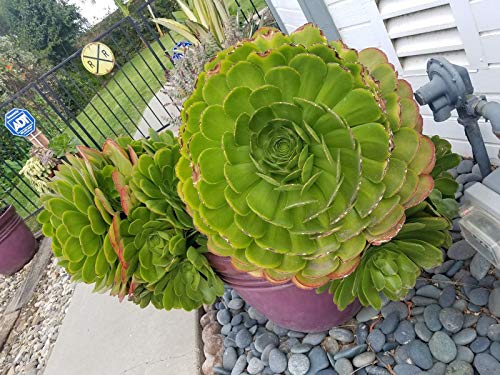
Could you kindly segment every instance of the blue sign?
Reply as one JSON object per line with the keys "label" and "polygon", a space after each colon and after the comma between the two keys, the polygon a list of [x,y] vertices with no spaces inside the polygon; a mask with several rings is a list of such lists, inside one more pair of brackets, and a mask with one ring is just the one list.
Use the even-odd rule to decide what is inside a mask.
{"label": "blue sign", "polygon": [[14,108],[8,112],[5,116],[5,125],[7,128],[13,135],[23,137],[27,137],[35,131],[36,120],[34,118],[27,110],[23,109]]}

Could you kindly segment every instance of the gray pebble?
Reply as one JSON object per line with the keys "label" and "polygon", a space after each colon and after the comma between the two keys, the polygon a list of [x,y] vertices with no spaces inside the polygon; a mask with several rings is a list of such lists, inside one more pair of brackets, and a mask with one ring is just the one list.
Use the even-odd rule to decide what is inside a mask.
{"label": "gray pebble", "polygon": [[488,338],[493,341],[500,341],[500,324],[494,324],[489,326],[487,334]]}
{"label": "gray pebble", "polygon": [[225,336],[226,336],[230,333],[232,328],[234,328],[230,325],[232,324],[227,324],[223,326],[222,326],[221,330],[221,334]]}
{"label": "gray pebble", "polygon": [[260,374],[264,368],[265,367],[264,364],[259,358],[254,357],[249,360],[247,368],[247,372],[251,375],[253,375]]}
{"label": "gray pebble", "polygon": [[279,339],[274,333],[268,332],[266,332],[261,334],[256,338],[255,342],[255,346],[256,350],[257,350],[262,353],[262,352],[269,344],[273,344],[274,346],[278,346],[279,344]]}
{"label": "gray pebble", "polygon": [[423,306],[419,306],[417,307],[413,307],[411,310],[411,315],[414,316],[422,315],[425,309],[425,307]]}
{"label": "gray pebble", "polygon": [[[467,173],[469,174],[463,174],[459,175],[456,179],[456,182],[460,184],[465,184],[469,182],[477,181],[481,181],[482,179],[481,177],[477,175],[472,173]],[[465,185],[464,188],[465,190]]]}
{"label": "gray pebble", "polygon": [[367,350],[367,346],[368,345],[364,344],[363,345],[359,345],[344,349],[340,351],[334,355],[334,359],[337,360],[343,358],[352,358],[357,355]]}
{"label": "gray pebble", "polygon": [[476,250],[467,242],[464,239],[453,244],[449,249],[447,253],[448,257],[452,259],[459,260],[463,260],[468,259],[475,255],[476,254]]}
{"label": "gray pebble", "polygon": [[281,337],[285,336],[288,334],[289,330],[280,326],[276,324],[274,324],[273,329],[272,329],[275,334]]}
{"label": "gray pebble", "polygon": [[327,357],[326,352],[320,346],[316,346],[310,351],[308,355],[310,362],[310,367],[309,372],[313,374],[315,374],[319,371],[328,367],[329,365],[329,361]]}
{"label": "gray pebble", "polygon": [[218,322],[222,325],[229,324],[231,320],[231,316],[230,312],[226,309],[221,309],[223,310],[218,311],[216,317]]}
{"label": "gray pebble", "polygon": [[292,354],[289,359],[288,362],[288,368],[289,372],[293,375],[302,375],[306,374],[309,369],[310,365],[310,363],[309,359],[306,355],[302,354]]}
{"label": "gray pebble", "polygon": [[259,324],[264,324],[267,322],[267,318],[262,314],[252,307],[249,307],[248,312],[249,317],[259,322]]}
{"label": "gray pebble", "polygon": [[464,312],[467,308],[467,301],[466,301],[462,299],[458,299],[456,300],[455,300],[452,306],[454,308],[455,308],[460,311]]}
{"label": "gray pebble", "polygon": [[353,358],[352,362],[355,367],[360,368],[366,366],[374,361],[376,357],[374,352],[365,352],[358,355]]}
{"label": "gray pebble", "polygon": [[292,347],[295,345],[300,343],[298,339],[291,337],[293,338],[289,338],[282,341],[279,346],[279,349],[286,353],[288,353],[290,352]]}
{"label": "gray pebble", "polygon": [[268,366],[269,364],[269,358],[270,352],[276,347],[272,344],[269,344],[263,351],[260,357],[260,358],[265,365]]}
{"label": "gray pebble", "polygon": [[491,355],[497,359],[498,360],[500,360],[500,342],[498,341],[496,341],[492,343],[489,350]]}
{"label": "gray pebble", "polygon": [[315,374],[318,375],[338,375],[338,373],[334,370],[329,368],[327,369],[322,370]]}
{"label": "gray pebble", "polygon": [[234,367],[238,357],[236,351],[233,347],[229,347],[224,350],[223,356],[222,360],[223,368],[227,370],[232,370]]}
{"label": "gray pebble", "polygon": [[312,347],[312,345],[308,344],[299,343],[291,347],[290,352],[296,354],[301,354],[306,353],[310,351]]}
{"label": "gray pebble", "polygon": [[437,331],[439,332],[435,332],[429,342],[429,348],[432,354],[437,360],[445,363],[449,363],[454,360],[457,354],[457,349],[455,344],[451,338],[445,333],[441,331]]}
{"label": "gray pebble", "polygon": [[304,333],[290,330],[289,332],[288,330],[287,336],[288,336],[292,338],[303,338],[306,334]]}
{"label": "gray pebble", "polygon": [[367,338],[367,342],[374,352],[380,352],[382,349],[384,345],[386,340],[384,335],[381,330],[377,329],[373,329],[369,334]]}
{"label": "gray pebble", "polygon": [[326,336],[326,333],[322,332],[320,333],[309,333],[303,338],[302,342],[305,344],[309,344],[314,346],[320,344]]}
{"label": "gray pebble", "polygon": [[415,365],[425,370],[430,369],[433,365],[433,359],[430,351],[427,345],[421,341],[417,339],[412,341],[408,346],[408,352],[409,356]]}
{"label": "gray pebble", "polygon": [[416,291],[416,295],[430,298],[437,299],[439,298],[442,292],[440,289],[433,285],[425,285]]}
{"label": "gray pebble", "polygon": [[496,317],[500,317],[500,288],[495,288],[490,294],[489,298],[488,307],[489,311]]}
{"label": "gray pebble", "polygon": [[436,299],[420,296],[416,296],[412,298],[412,302],[417,306],[426,306],[437,303],[437,301]]}
{"label": "gray pebble", "polygon": [[250,345],[252,341],[252,337],[250,333],[247,329],[242,329],[237,333],[234,341],[235,341],[237,347],[241,348],[245,348]]}
{"label": "gray pebble", "polygon": [[398,343],[394,342],[386,342],[383,346],[382,351],[386,352],[395,349],[397,346],[398,348]]}
{"label": "gray pebble", "polygon": [[354,334],[349,330],[342,328],[333,328],[329,331],[329,335],[333,338],[342,343],[350,343],[354,341]]}
{"label": "gray pebble", "polygon": [[255,335],[255,334],[257,331],[259,327],[256,324],[252,326],[248,329],[251,334],[254,335]]}
{"label": "gray pebble", "polygon": [[486,337],[477,337],[469,346],[470,349],[475,353],[481,353],[487,350],[491,344],[490,340]]}
{"label": "gray pebble", "polygon": [[[433,271],[436,274],[445,274],[455,263],[455,261],[451,259],[447,260],[440,265],[434,268]],[[460,228],[458,228],[457,231],[458,233],[460,230]],[[455,223],[454,225],[453,223],[454,227],[452,230],[455,228]]]}
{"label": "gray pebble", "polygon": [[468,295],[469,298],[471,302],[479,306],[485,306],[488,302],[489,297],[490,293],[488,289],[484,288],[480,287],[482,288],[477,288],[472,290]]}
{"label": "gray pebble", "polygon": [[468,347],[464,346],[457,346],[457,355],[456,360],[460,360],[465,361],[469,363],[472,363],[474,358],[474,354]]}
{"label": "gray pebble", "polygon": [[382,367],[372,365],[365,368],[367,373],[367,374],[376,375],[390,375],[390,372],[384,368]]}
{"label": "gray pebble", "polygon": [[431,375],[445,375],[447,365],[441,362],[436,362],[431,369],[426,372],[426,374]]}
{"label": "gray pebble", "polygon": [[395,338],[397,342],[403,345],[408,343],[415,339],[415,332],[412,324],[408,321],[402,321],[394,333]]}
{"label": "gray pebble", "polygon": [[462,268],[464,264],[465,263],[461,260],[460,260],[456,262],[455,262],[446,273],[446,276],[451,277],[452,277],[459,272]]}
{"label": "gray pebble", "polygon": [[393,311],[384,319],[380,325],[380,329],[384,334],[388,334],[394,332],[398,325],[400,320],[400,316],[398,311]]}
{"label": "gray pebble", "polygon": [[469,344],[476,339],[477,335],[477,333],[474,329],[470,328],[466,328],[464,329],[452,336],[454,342],[458,345],[467,345]]}
{"label": "gray pebble", "polygon": [[230,375],[230,371],[227,370],[223,368],[219,367],[214,367],[213,369],[213,373],[219,375]]}
{"label": "gray pebble", "polygon": [[500,375],[500,365],[498,361],[492,356],[486,353],[481,353],[476,355],[474,359],[474,366],[480,375]]}
{"label": "gray pebble", "polygon": [[400,375],[417,375],[422,373],[421,369],[416,366],[408,364],[398,364],[394,367],[393,371],[394,369],[395,374]]}
{"label": "gray pebble", "polygon": [[381,309],[381,312],[384,318],[387,318],[389,314],[393,312],[393,311],[397,311],[399,315],[399,320],[406,319],[408,313],[408,309],[407,305],[402,302],[392,301],[389,303]]}
{"label": "gray pebble", "polygon": [[471,173],[473,169],[474,165],[473,161],[468,159],[463,159],[456,168],[456,172],[459,174],[464,174]]}
{"label": "gray pebble", "polygon": [[455,300],[456,296],[455,286],[449,285],[443,289],[442,293],[439,298],[439,305],[444,308],[452,306]]}
{"label": "gray pebble", "polygon": [[432,336],[432,332],[429,330],[424,322],[417,322],[415,325],[415,332],[418,337],[423,341],[428,342]]}
{"label": "gray pebble", "polygon": [[355,340],[356,344],[361,345],[359,344],[364,344],[368,335],[369,329],[367,325],[365,324],[359,324],[356,329],[355,334]]}
{"label": "gray pebble", "polygon": [[269,366],[274,373],[281,373],[285,371],[287,367],[287,359],[285,354],[278,349],[274,347],[269,354]]}
{"label": "gray pebble", "polygon": [[339,375],[347,375],[351,374],[354,370],[352,363],[346,358],[342,358],[338,360],[337,360],[334,366],[335,370],[337,371]]}
{"label": "gray pebble", "polygon": [[444,275],[440,274],[436,274],[431,277],[432,281],[437,284],[438,287],[442,289],[451,284],[451,279]]}
{"label": "gray pebble", "polygon": [[473,312],[477,312],[481,311],[482,306],[476,305],[471,302],[470,302],[467,307],[469,311]]}
{"label": "gray pebble", "polygon": [[446,330],[452,333],[456,333],[462,329],[464,320],[464,316],[461,311],[453,308],[445,308],[440,311],[439,315],[439,319],[443,326]]}
{"label": "gray pebble", "polygon": [[333,337],[327,336],[323,341],[322,345],[325,350],[329,353],[334,354],[338,352],[339,350],[339,344]]}
{"label": "gray pebble", "polygon": [[231,375],[240,375],[245,369],[247,365],[247,359],[245,355],[244,354],[239,356],[234,367],[231,372]]}
{"label": "gray pebble", "polygon": [[472,167],[471,173],[473,173],[477,175],[482,177],[482,174],[479,167],[479,164],[474,164],[473,169]]}
{"label": "gray pebble", "polygon": [[409,361],[408,345],[401,345],[396,348],[395,354],[394,356],[397,363],[409,363],[410,359]]}
{"label": "gray pebble", "polygon": [[445,374],[448,375],[458,375],[456,374],[465,375],[474,375],[474,371],[472,366],[468,363],[464,361],[460,361],[456,360],[452,362],[447,366]]}
{"label": "gray pebble", "polygon": [[244,302],[243,300],[239,298],[234,298],[236,299],[232,299],[228,304],[228,308],[235,310],[238,310],[244,307]]}
{"label": "gray pebble", "polygon": [[489,316],[485,315],[482,314],[477,322],[476,326],[476,330],[479,336],[487,336],[489,327],[494,324],[496,324],[496,320],[493,318]]}
{"label": "gray pebble", "polygon": [[370,306],[366,306],[368,307],[363,307],[358,313],[356,316],[356,320],[361,323],[366,322],[378,316],[380,310],[376,310],[372,307]]}
{"label": "gray pebble", "polygon": [[478,285],[483,287],[490,288],[488,289],[494,288],[494,284],[496,280],[495,276],[491,275],[488,275],[486,276],[480,280],[479,281]]}
{"label": "gray pebble", "polygon": [[479,253],[477,253],[472,259],[470,266],[470,271],[472,276],[479,280],[483,279],[487,274],[491,265],[491,263],[487,260]]}
{"label": "gray pebble", "polygon": [[426,307],[424,311],[424,319],[427,326],[430,330],[434,332],[438,331],[442,328],[442,324],[439,318],[441,308],[438,304],[434,304]]}

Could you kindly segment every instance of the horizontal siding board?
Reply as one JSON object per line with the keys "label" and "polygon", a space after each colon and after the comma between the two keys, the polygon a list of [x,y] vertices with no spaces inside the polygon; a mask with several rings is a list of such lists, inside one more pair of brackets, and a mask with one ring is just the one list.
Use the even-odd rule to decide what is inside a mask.
{"label": "horizontal siding board", "polygon": [[451,29],[450,30],[440,31],[402,38],[395,40],[394,44],[396,52],[399,57],[411,56],[441,52],[454,51],[463,49],[463,44],[457,29]]}
{"label": "horizontal siding board", "polygon": [[[500,31],[496,32],[481,35],[480,38],[484,53],[486,61],[489,63],[500,63]],[[500,20],[499,25],[500,27]]]}
{"label": "horizontal siding board", "polygon": [[[425,72],[426,70],[428,60],[432,57],[436,57],[436,54],[427,54],[423,55],[406,57],[402,59],[402,64],[404,68],[406,74],[418,72]],[[466,54],[464,50],[459,51],[445,52],[439,53],[439,55],[448,59],[451,63],[463,66],[468,66],[469,64]]]}
{"label": "horizontal siding board", "polygon": [[380,40],[377,36],[377,34],[372,32],[373,30],[371,24],[363,24],[361,25],[354,26],[347,28],[341,29],[340,32],[342,39],[349,47],[354,48],[359,50],[370,47],[376,47],[380,48],[381,46]]}
{"label": "horizontal siding board", "polygon": [[355,6],[349,1],[342,1],[337,3],[333,3],[328,6],[329,12],[338,30],[347,27],[360,24],[365,23],[370,21],[370,16],[367,10],[365,5],[362,1]]}
{"label": "horizontal siding board", "polygon": [[500,22],[498,8],[499,10],[499,4],[498,0],[478,0],[470,3],[471,10],[478,30],[480,32],[494,30],[500,28]]}
{"label": "horizontal siding board", "polygon": [[386,19],[399,16],[410,13],[419,11],[446,4],[450,1],[448,0],[421,0],[417,1],[413,0],[380,0],[378,5],[382,18]]}

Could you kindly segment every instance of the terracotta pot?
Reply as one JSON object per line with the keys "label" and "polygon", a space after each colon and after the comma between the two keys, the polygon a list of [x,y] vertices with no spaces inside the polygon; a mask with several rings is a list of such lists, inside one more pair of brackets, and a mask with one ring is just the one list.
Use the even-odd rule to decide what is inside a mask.
{"label": "terracotta pot", "polygon": [[31,260],[35,252],[37,246],[35,238],[33,234],[26,225],[23,220],[16,212],[14,206],[9,206],[5,208],[0,208],[0,274],[11,275],[20,270],[25,264]]}
{"label": "terracotta pot", "polygon": [[213,254],[208,254],[207,258],[218,274],[227,285],[236,290],[241,297],[258,311],[275,323],[285,328],[302,332],[321,332],[346,322],[353,318],[360,308],[360,304],[357,300],[343,311],[339,311],[333,301],[332,295],[327,293],[316,294],[315,290],[304,290],[297,287],[291,282],[279,285],[272,284],[265,280],[237,270],[231,265],[230,258],[217,256]]}

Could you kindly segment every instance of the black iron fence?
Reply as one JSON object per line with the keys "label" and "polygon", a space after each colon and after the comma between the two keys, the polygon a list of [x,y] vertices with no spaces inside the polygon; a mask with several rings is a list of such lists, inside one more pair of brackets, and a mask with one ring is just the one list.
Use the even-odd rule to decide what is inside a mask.
{"label": "black iron fence", "polygon": [[[160,33],[150,19],[151,13],[160,15],[173,14],[172,10],[160,9],[157,5],[174,3],[161,0],[150,0],[134,9],[130,16],[124,17],[104,32],[88,41],[98,41],[107,45],[113,50],[116,60],[115,69],[107,76],[95,76],[84,69],[81,59],[81,49],[44,74],[31,80],[24,88],[0,104],[0,115],[2,119],[11,108],[24,108],[29,110],[37,120],[37,126],[49,139],[65,132],[78,143],[92,147],[100,147],[106,138],[125,135],[137,138],[147,136],[149,129],[162,130],[168,127],[173,119],[178,116],[180,109],[161,89],[165,83],[165,72],[172,67],[173,61],[170,54],[179,37],[162,28]],[[0,133],[0,205],[13,204],[25,219],[33,218],[40,208],[37,192],[19,172],[27,158],[31,144],[27,140],[12,136],[3,128]],[[230,10],[243,23],[259,26],[266,8],[264,0],[234,0],[229,3]]]}

